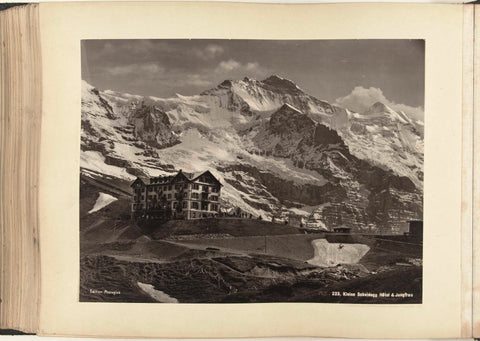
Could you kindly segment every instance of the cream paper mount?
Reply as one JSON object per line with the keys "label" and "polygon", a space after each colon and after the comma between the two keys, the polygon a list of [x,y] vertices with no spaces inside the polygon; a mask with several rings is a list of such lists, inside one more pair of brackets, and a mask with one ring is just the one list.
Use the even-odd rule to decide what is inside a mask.
{"label": "cream paper mount", "polygon": [[[465,307],[460,295],[469,287],[462,287],[462,115],[464,11],[460,5],[389,4],[310,4],[306,5],[169,2],[153,3],[40,3],[40,11],[43,71],[43,110],[40,177],[40,226],[42,275],[41,292],[40,335],[148,337],[232,337],[303,336],[385,338],[457,337],[468,334],[468,324],[463,324],[462,316]],[[423,298],[422,305],[374,305],[298,303],[250,304],[185,304],[91,303],[79,302],[79,158],[81,126],[81,39],[134,39],[425,39],[425,116]]]}

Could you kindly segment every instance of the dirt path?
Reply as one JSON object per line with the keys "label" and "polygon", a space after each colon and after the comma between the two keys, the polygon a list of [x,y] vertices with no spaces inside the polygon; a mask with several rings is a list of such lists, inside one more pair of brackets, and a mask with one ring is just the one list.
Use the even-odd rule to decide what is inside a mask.
{"label": "dirt path", "polygon": [[180,242],[176,241],[167,241],[170,243],[176,245],[185,247],[190,249],[206,251],[209,247],[212,251],[214,251],[227,254],[237,255],[245,257],[250,257],[249,251],[242,250],[229,248],[220,247],[212,243],[212,245],[208,245],[208,243],[205,244],[185,243]]}

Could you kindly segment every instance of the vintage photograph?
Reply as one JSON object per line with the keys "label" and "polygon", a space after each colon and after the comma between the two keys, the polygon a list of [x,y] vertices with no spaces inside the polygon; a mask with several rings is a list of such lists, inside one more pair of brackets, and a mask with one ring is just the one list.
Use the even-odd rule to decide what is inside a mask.
{"label": "vintage photograph", "polygon": [[382,40],[239,40],[138,39],[132,40],[82,40],[81,80],[80,221],[80,302],[225,303],[301,302],[379,304],[422,304],[425,41],[400,39]]}

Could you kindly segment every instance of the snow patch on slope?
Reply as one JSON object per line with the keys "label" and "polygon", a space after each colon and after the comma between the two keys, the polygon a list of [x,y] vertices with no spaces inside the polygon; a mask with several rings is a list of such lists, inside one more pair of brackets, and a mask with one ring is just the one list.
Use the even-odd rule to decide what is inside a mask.
{"label": "snow patch on slope", "polygon": [[170,296],[162,291],[154,289],[153,285],[140,282],[137,282],[137,284],[140,288],[140,289],[146,293],[151,297],[157,301],[161,303],[178,303],[177,299]]}
{"label": "snow patch on slope", "polygon": [[98,211],[113,202],[119,199],[117,199],[117,198],[105,193],[101,192],[100,192],[95,204],[93,208],[89,211],[88,210],[88,214]]}
{"label": "snow patch on slope", "polygon": [[325,267],[335,266],[339,264],[356,264],[370,249],[367,245],[361,244],[350,244],[330,243],[324,239],[317,239],[312,241],[312,245],[314,248],[314,257],[306,262],[310,264]]}
{"label": "snow patch on slope", "polygon": [[137,178],[130,174],[123,168],[111,165],[105,164],[105,158],[100,152],[94,151],[81,151],[81,161],[80,163],[81,167],[90,170],[112,176],[119,178],[128,180],[132,181]]}

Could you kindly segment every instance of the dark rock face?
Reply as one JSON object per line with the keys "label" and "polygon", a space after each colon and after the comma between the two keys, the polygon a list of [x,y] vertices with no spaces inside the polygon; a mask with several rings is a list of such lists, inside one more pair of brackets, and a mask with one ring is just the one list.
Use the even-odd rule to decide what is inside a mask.
{"label": "dark rock face", "polygon": [[297,133],[300,134],[311,134],[313,131],[315,126],[315,122],[306,115],[298,111],[298,110],[287,104],[285,104],[273,114],[271,116],[268,127],[270,132],[274,134],[277,134],[288,137],[289,134]]}
{"label": "dark rock face", "polygon": [[226,105],[226,108],[231,111],[235,112],[236,111],[240,111],[241,114],[245,116],[252,116],[253,114],[250,108],[250,107],[242,98],[231,92],[229,92],[228,95],[228,101]]}
{"label": "dark rock face", "polygon": [[113,109],[109,103],[102,97],[97,89],[92,89],[92,93],[93,93],[98,96],[98,100],[99,100],[101,104],[104,108],[106,110],[107,114],[106,116],[111,119],[115,119],[116,117],[114,113]]}
{"label": "dark rock face", "polygon": [[313,137],[313,144],[316,146],[336,144],[341,145],[341,146],[346,148],[343,141],[339,135],[338,136],[337,132],[321,124],[317,124],[315,128],[314,134]]}
{"label": "dark rock face", "polygon": [[305,158],[296,156],[308,154],[313,155],[324,149],[338,149],[350,156],[350,154],[342,139],[336,131],[322,124],[316,122],[307,115],[292,106],[286,104],[272,114],[264,131],[261,131],[254,140],[259,148],[268,152],[275,156],[292,158],[297,162],[304,164],[308,161]]}
{"label": "dark rock face", "polygon": [[[278,198],[287,198],[308,205],[329,204],[320,212],[328,226],[348,225],[361,230],[372,224],[387,232],[400,227],[402,221],[421,218],[422,206],[422,196],[410,179],[406,177],[397,176],[393,172],[382,169],[352,155],[342,139],[335,131],[322,124],[315,122],[305,114],[288,105],[284,105],[277,112],[273,113],[267,125],[254,139],[259,149],[274,156],[291,159],[297,167],[313,170],[322,175],[335,190],[327,190],[328,186],[303,186],[301,195],[295,191],[295,186],[284,186],[285,182],[275,183],[274,176],[248,170],[248,174],[267,186],[270,192]],[[315,190],[322,193],[315,194]]]}
{"label": "dark rock face", "polygon": [[134,111],[131,120],[134,127],[134,135],[140,140],[156,148],[165,148],[179,143],[178,139],[172,131],[171,124],[167,115],[157,107],[153,106],[142,105]]}
{"label": "dark rock face", "polygon": [[247,164],[243,165],[238,164],[219,168],[217,169],[222,172],[233,172],[239,181],[226,180],[235,187],[239,187],[242,191],[249,192],[241,183],[242,177],[240,174],[245,174],[255,179],[258,187],[263,187],[266,192],[264,195],[269,193],[287,207],[298,207],[300,203],[304,205],[319,205],[331,200],[340,202],[346,198],[346,191],[338,184],[328,182],[324,185],[305,184],[301,185],[281,178],[272,173],[260,170]]}

